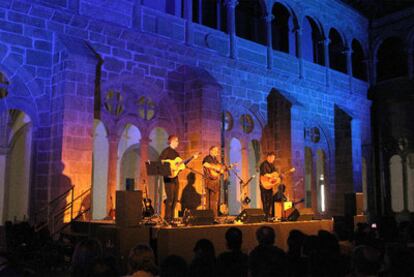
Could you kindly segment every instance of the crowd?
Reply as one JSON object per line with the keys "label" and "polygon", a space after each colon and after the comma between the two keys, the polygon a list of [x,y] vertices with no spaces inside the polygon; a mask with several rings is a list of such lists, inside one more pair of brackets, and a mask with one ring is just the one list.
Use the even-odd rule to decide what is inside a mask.
{"label": "crowd", "polygon": [[[239,228],[232,227],[227,230],[225,237],[227,244],[227,251],[217,255],[213,243],[206,239],[200,239],[194,246],[194,255],[192,260],[189,264],[182,257],[175,255],[167,256],[159,265],[151,247],[147,245],[138,245],[131,249],[127,264],[127,272],[121,271],[115,257],[104,255],[103,247],[99,241],[94,239],[87,239],[77,243],[72,254],[68,270],[60,274],[68,276],[131,276],[135,277],[170,276],[309,276],[414,276],[414,271],[410,269],[414,262],[414,224],[409,222],[403,222],[398,225],[393,221],[385,221],[378,224],[378,229],[365,223],[359,224],[354,231],[346,229],[347,225],[336,221],[334,233],[321,230],[317,235],[307,235],[298,230],[292,230],[288,237],[288,251],[284,251],[275,245],[276,235],[274,229],[268,226],[259,227],[256,231],[257,246],[247,254],[243,250],[243,234]],[[14,269],[5,256],[0,256],[0,276],[19,276],[18,271]]]}

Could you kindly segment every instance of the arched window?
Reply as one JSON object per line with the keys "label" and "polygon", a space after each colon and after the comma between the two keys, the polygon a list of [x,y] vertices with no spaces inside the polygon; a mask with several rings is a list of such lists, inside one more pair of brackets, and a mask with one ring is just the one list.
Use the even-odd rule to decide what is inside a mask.
{"label": "arched window", "polygon": [[329,33],[329,37],[330,41],[329,46],[329,60],[330,68],[345,73],[347,72],[346,63],[346,57],[344,53],[344,43],[341,36],[340,35],[336,29],[332,28]]}
{"label": "arched window", "polygon": [[366,80],[366,68],[364,63],[364,59],[365,59],[363,50],[361,45],[355,38],[352,42],[352,70],[353,76],[362,80]]}
{"label": "arched window", "polygon": [[264,17],[265,13],[263,8],[260,4],[258,0],[253,0],[249,1],[240,1],[236,8],[236,34],[240,37],[252,41],[265,45],[266,43],[266,26]]}
{"label": "arched window", "polygon": [[407,53],[405,52],[404,45],[403,41],[399,38],[395,37],[391,37],[383,41],[377,52],[377,80],[382,81],[402,76],[406,76],[408,71],[407,66]]}
{"label": "arched window", "polygon": [[302,28],[302,50],[303,58],[308,61],[322,65],[324,64],[323,45],[322,41],[323,39],[322,34],[318,25],[312,18],[306,17],[303,23]]}
{"label": "arched window", "polygon": [[221,0],[193,0],[193,6],[192,4],[193,12],[193,21],[200,24],[226,32],[227,26],[227,11],[225,1]]}
{"label": "arched window", "polygon": [[272,22],[272,48],[279,51],[295,55],[296,51],[295,39],[294,34],[292,31],[294,29],[294,25],[293,18],[287,8],[277,2],[272,9],[272,14],[276,17]]}

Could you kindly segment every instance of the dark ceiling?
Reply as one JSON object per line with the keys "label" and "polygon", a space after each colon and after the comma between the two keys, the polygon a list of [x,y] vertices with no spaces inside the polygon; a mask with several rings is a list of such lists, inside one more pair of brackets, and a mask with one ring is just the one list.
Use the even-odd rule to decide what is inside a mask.
{"label": "dark ceiling", "polygon": [[376,19],[392,13],[406,9],[410,7],[414,7],[414,0],[340,0],[343,2],[353,7],[361,12],[370,19]]}

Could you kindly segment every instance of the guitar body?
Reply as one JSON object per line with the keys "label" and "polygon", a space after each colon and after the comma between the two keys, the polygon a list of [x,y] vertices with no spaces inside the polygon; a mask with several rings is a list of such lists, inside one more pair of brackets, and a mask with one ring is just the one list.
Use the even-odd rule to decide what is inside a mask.
{"label": "guitar body", "polygon": [[207,174],[206,174],[209,179],[216,180],[223,174],[230,169],[237,165],[238,164],[234,163],[228,166],[221,164],[211,164],[209,165],[213,167],[211,168],[205,168]]}
{"label": "guitar body", "polygon": [[217,180],[220,176],[220,175],[224,173],[225,167],[220,164],[216,164],[216,165],[211,164],[212,167],[213,165],[213,168],[208,168],[207,170],[209,179]]}
{"label": "guitar body", "polygon": [[260,176],[260,180],[262,187],[268,190],[273,188],[281,183],[281,177],[279,173],[278,172],[274,172],[272,173],[271,173]]}
{"label": "guitar body", "polygon": [[201,153],[198,153],[185,160],[179,157],[176,157],[176,158],[172,160],[170,159],[162,160],[163,163],[169,163],[170,167],[171,173],[171,175],[167,177],[172,178],[173,178],[177,177],[180,172],[186,168],[186,164],[188,163],[194,158],[200,154]]}
{"label": "guitar body", "polygon": [[155,211],[152,205],[152,201],[148,196],[148,190],[147,185],[144,179],[143,182],[145,192],[145,196],[143,199],[143,216],[146,217],[150,217],[154,215],[155,213]]}
{"label": "guitar body", "polygon": [[167,163],[170,165],[171,173],[171,175],[167,177],[173,178],[177,177],[180,171],[184,170],[186,166],[184,162],[181,157],[177,157],[173,160],[164,160],[161,162]]}
{"label": "guitar body", "polygon": [[145,198],[143,199],[144,207],[143,216],[146,217],[150,217],[154,215],[155,211],[152,205],[152,203],[151,199],[147,198]]}

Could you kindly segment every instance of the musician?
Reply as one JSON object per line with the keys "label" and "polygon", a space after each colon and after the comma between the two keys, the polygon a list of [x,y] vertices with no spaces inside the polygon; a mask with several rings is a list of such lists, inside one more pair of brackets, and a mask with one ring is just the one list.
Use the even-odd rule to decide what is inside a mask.
{"label": "musician", "polygon": [[[273,190],[271,189],[265,189],[260,182],[261,199],[262,201],[263,210],[265,214],[268,218],[272,216],[273,196]],[[273,173],[278,171],[274,164],[274,163],[276,156],[274,152],[269,152],[266,156],[266,160],[261,163],[260,168],[260,176],[264,176],[264,175]]]}
{"label": "musician", "polygon": [[[164,175],[164,180],[166,195],[167,196],[165,206],[165,220],[169,221],[173,220],[175,208],[178,198],[179,183],[178,176],[171,178]],[[179,138],[175,135],[170,135],[168,138],[168,142],[169,146],[162,151],[159,157],[160,161],[165,160],[173,160],[178,157],[180,157],[178,152],[176,150],[179,144]]]}
{"label": "musician", "polygon": [[[212,209],[216,218],[218,215],[219,203],[220,185],[220,181],[219,174],[224,172],[224,168],[221,165],[218,159],[219,157],[219,149],[216,145],[209,148],[209,155],[205,156],[202,163],[203,165],[203,169],[205,177],[204,182],[205,180],[205,185],[208,209]],[[211,171],[217,172],[216,176],[213,176]]]}

